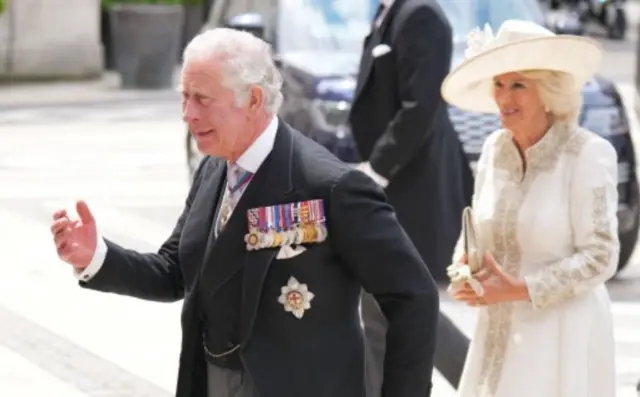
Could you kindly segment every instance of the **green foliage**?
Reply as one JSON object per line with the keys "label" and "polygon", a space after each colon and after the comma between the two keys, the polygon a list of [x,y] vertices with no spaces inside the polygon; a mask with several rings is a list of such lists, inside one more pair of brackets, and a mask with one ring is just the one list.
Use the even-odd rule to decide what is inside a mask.
{"label": "green foliage", "polygon": [[0,0],[0,14],[1,14],[5,11],[6,7],[6,3],[5,0]]}
{"label": "green foliage", "polygon": [[[146,4],[169,5],[203,5],[205,0],[101,0],[102,6],[107,8],[114,4]],[[3,1],[5,0],[0,0],[0,5]]]}

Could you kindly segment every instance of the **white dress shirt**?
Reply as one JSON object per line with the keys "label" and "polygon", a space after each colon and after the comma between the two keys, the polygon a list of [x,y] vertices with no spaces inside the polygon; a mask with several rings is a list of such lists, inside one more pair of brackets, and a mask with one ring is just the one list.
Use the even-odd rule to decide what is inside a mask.
{"label": "white dress shirt", "polygon": [[[268,126],[238,159],[235,163],[245,170],[255,174],[264,161],[271,152],[274,144],[278,127],[278,118],[274,116]],[[74,275],[79,279],[83,281],[89,281],[99,271],[103,264],[106,257],[108,248],[100,233],[98,232],[97,246],[92,259],[90,263],[83,271],[79,272],[74,270]]]}
{"label": "white dress shirt", "polygon": [[384,7],[384,8],[380,14],[376,19],[375,22],[375,27],[379,27],[386,16],[389,10],[393,4],[395,0],[381,0],[380,2]]}

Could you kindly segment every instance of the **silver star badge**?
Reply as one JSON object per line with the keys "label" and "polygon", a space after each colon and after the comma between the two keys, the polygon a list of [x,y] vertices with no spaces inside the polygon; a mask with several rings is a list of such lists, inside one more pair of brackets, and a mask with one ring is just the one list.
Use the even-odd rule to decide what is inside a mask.
{"label": "silver star badge", "polygon": [[310,302],[314,299],[314,294],[308,290],[307,284],[302,284],[293,276],[289,278],[287,285],[281,288],[281,294],[278,299],[278,302],[282,304],[287,312],[291,312],[296,318],[301,319],[303,316],[305,311],[311,308]]}

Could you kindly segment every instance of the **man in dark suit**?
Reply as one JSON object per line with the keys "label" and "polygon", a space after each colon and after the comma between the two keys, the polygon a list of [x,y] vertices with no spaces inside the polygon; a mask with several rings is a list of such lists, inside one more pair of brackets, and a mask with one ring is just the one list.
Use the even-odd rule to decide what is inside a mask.
{"label": "man in dark suit", "polygon": [[[470,204],[473,187],[473,176],[458,137],[449,119],[447,107],[440,94],[441,83],[449,71],[452,57],[452,32],[445,15],[435,0],[382,0],[370,33],[365,40],[355,96],[350,116],[350,125],[362,162],[357,166],[384,187],[390,204],[394,207],[401,224],[411,238],[423,259],[438,282],[448,282],[445,269],[451,262],[452,253],[460,232],[462,209]],[[438,340],[435,359],[435,366],[454,386],[458,384],[469,343],[467,339],[446,316],[439,317]],[[363,300],[363,313],[367,332],[380,372],[384,351],[384,319],[378,312],[375,304],[366,294]]]}
{"label": "man in dark suit", "polygon": [[217,28],[197,36],[187,47],[182,75],[183,115],[202,152],[207,154],[197,171],[182,214],[170,236],[155,254],[137,253],[101,237],[86,203],[79,201],[77,210],[80,220],[71,220],[64,209],[57,211],[51,228],[59,256],[73,266],[82,287],[157,301],[184,300],[181,323],[183,334],[176,396],[180,397],[346,397],[365,396],[364,339],[358,307],[362,288],[374,295],[389,323],[383,395],[387,397],[430,396],[432,363],[438,307],[438,290],[423,261],[400,225],[382,190],[367,176],[340,162],[330,153],[275,117],[282,100],[280,74],[272,62],[268,44],[248,33]]}

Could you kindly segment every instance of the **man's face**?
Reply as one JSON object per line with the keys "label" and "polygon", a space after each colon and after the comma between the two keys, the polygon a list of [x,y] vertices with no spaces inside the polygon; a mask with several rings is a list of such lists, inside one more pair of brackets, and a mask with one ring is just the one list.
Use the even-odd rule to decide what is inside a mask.
{"label": "man's face", "polygon": [[202,153],[235,161],[249,146],[255,137],[251,132],[251,113],[248,102],[245,106],[238,106],[234,92],[222,84],[221,62],[209,60],[189,60],[184,64],[181,77],[182,93],[182,108],[183,120],[188,124],[189,130],[196,140],[199,149]]}

